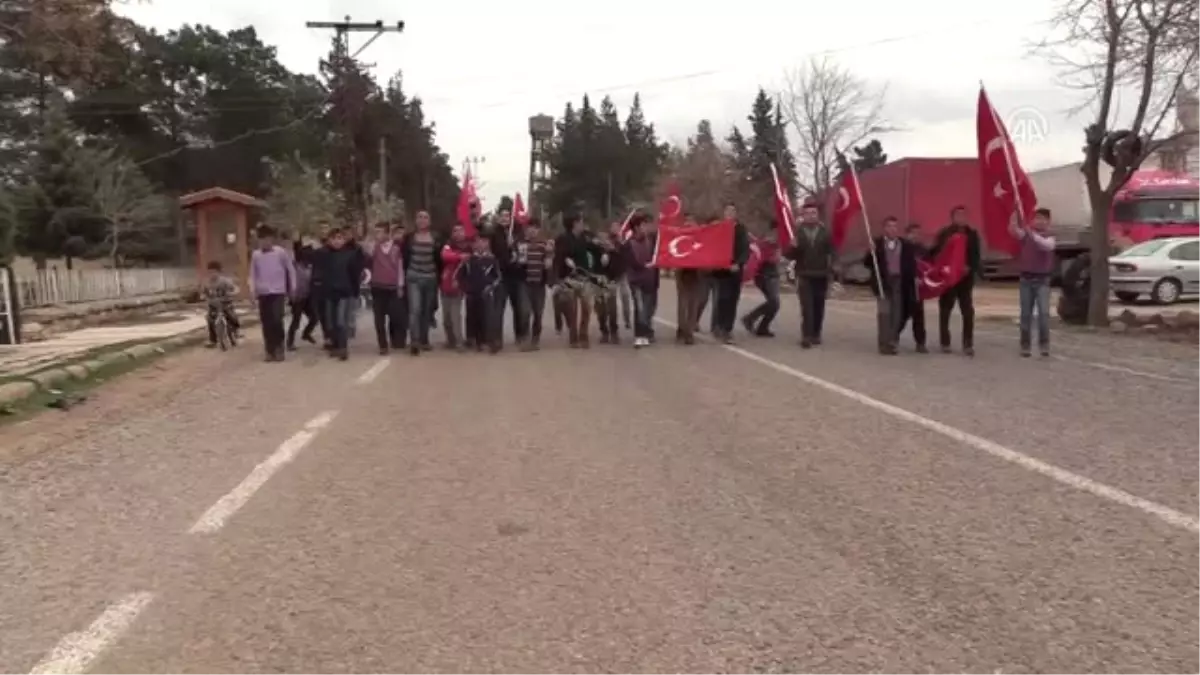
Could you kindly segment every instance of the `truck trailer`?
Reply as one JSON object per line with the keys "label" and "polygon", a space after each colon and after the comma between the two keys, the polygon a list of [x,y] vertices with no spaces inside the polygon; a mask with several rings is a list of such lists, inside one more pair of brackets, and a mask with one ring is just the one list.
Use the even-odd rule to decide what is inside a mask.
{"label": "truck trailer", "polygon": [[[896,216],[903,226],[918,224],[924,243],[931,243],[939,230],[950,222],[950,211],[957,206],[965,207],[970,221],[980,228],[981,209],[978,159],[970,158],[904,158],[864,172],[859,176],[866,218],[870,221],[872,236],[877,236],[884,217]],[[1110,239],[1117,250],[1152,238],[1200,235],[1197,207],[1200,184],[1193,178],[1150,169],[1137,172],[1117,194],[1109,221]],[[1062,274],[1074,259],[1087,250],[1091,208],[1078,162],[1029,173],[1040,205],[1052,210],[1052,232],[1056,238],[1057,277]],[[984,276],[996,278],[1016,275],[1012,260],[1006,252],[991,250],[983,240]],[[868,246],[862,215],[851,225],[842,249],[845,261],[859,258]]]}

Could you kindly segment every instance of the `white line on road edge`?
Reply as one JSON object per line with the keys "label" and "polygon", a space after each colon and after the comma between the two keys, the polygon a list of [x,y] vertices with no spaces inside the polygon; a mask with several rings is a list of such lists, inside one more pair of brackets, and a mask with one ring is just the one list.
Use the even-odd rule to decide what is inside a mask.
{"label": "white line on road edge", "polygon": [[[1174,376],[1160,374],[1132,368],[1055,354],[1052,358],[1059,361],[1092,367],[1104,370],[1166,382],[1184,384],[1192,386],[1197,385],[1197,380]],[[861,317],[874,316],[874,314],[844,306],[829,305],[829,309]],[[998,337],[1005,337],[1005,334],[997,331],[982,329],[977,325],[974,333]]]}
{"label": "white line on road edge", "polygon": [[210,507],[195,523],[189,530],[189,534],[204,534],[216,532],[222,528],[227,520],[233,515],[282,467],[293,460],[298,454],[316,435],[323,428],[329,425],[336,416],[338,411],[327,411],[310,420],[303,429],[282,443],[271,456],[255,467],[240,484]]}
{"label": "white line on road edge", "polygon": [[[720,345],[726,350],[779,372],[852,400],[863,405],[916,425],[1069,486],[1156,517],[1168,524],[1200,534],[1200,522],[1194,517],[1087,478],[1011,449],[994,442],[898,407],[769,359],[739,347],[728,345]],[[657,319],[661,323],[675,328],[673,323]]]}
{"label": "white line on road edge", "polygon": [[65,636],[42,661],[32,668],[32,674],[53,673],[76,674],[84,673],[95,659],[110,645],[120,638],[123,633],[128,630],[138,616],[153,600],[154,594],[147,592],[139,592],[127,596],[117,603],[109,607],[85,630]]}
{"label": "white line on road edge", "polygon": [[388,358],[381,358],[365,372],[357,378],[356,383],[362,385],[368,384],[375,380],[389,365],[392,359]]}

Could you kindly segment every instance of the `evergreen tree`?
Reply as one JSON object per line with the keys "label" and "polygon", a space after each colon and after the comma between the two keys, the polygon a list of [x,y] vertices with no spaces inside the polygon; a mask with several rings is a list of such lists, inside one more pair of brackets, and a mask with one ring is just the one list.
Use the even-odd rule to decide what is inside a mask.
{"label": "evergreen tree", "polygon": [[606,217],[619,218],[634,205],[651,198],[665,157],[665,148],[658,143],[654,127],[646,121],[639,97],[635,97],[624,123],[614,102],[606,96],[595,109],[585,94],[579,108],[568,103],[558,124],[550,158],[553,174],[544,202],[552,213],[579,209],[592,218]]}
{"label": "evergreen tree", "polygon": [[92,196],[88,187],[88,169],[87,156],[77,140],[79,132],[69,121],[62,105],[54,105],[48,110],[41,136],[36,144],[33,162],[28,175],[19,190],[22,194],[19,205],[21,226],[17,233],[17,250],[31,257],[42,267],[47,259],[64,255],[75,257],[104,240],[103,225],[98,219],[86,216],[92,204]]}

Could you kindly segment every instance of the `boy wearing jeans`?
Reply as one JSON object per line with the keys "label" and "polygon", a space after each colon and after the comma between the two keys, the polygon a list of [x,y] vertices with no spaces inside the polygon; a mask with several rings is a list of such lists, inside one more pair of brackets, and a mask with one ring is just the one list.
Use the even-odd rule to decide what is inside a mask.
{"label": "boy wearing jeans", "polygon": [[1035,308],[1037,313],[1037,333],[1041,357],[1048,357],[1050,340],[1049,317],[1049,284],[1054,265],[1055,238],[1048,234],[1051,217],[1050,209],[1038,208],[1035,212],[1032,224],[1026,227],[1020,225],[1015,215],[1010,224],[1010,231],[1020,244],[1018,250],[1020,325],[1020,350],[1023,357],[1031,356],[1031,330]]}

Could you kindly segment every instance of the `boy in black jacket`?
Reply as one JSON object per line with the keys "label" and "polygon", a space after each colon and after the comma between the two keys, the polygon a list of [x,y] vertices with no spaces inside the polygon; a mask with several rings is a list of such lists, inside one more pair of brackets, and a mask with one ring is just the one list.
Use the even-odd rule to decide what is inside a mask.
{"label": "boy in black jacket", "polygon": [[491,253],[489,239],[481,237],[475,240],[471,257],[459,267],[459,285],[463,289],[465,302],[465,331],[467,343],[475,345],[477,351],[483,351],[485,344],[494,355],[501,350],[499,333],[502,328],[498,315],[495,294],[502,282],[498,262]]}
{"label": "boy in black jacket", "polygon": [[597,274],[607,280],[607,285],[601,288],[595,299],[595,312],[601,332],[601,343],[620,344],[618,312],[618,285],[625,273],[628,261],[621,251],[622,247],[618,235],[596,236],[595,244],[601,252],[596,271]]}
{"label": "boy in black jacket", "polygon": [[330,355],[345,361],[348,357],[348,345],[351,316],[357,309],[364,267],[361,252],[357,247],[348,247],[345,231],[335,230],[330,234],[327,251],[320,259],[322,270],[321,276],[324,281],[331,334]]}

